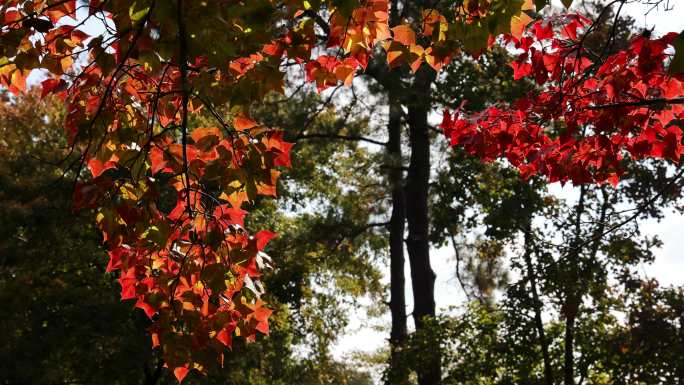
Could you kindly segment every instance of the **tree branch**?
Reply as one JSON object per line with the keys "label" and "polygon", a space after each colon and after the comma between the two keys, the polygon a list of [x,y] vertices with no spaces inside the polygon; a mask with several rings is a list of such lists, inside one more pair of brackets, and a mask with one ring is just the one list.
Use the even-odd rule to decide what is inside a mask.
{"label": "tree branch", "polygon": [[177,0],[177,18],[179,45],[179,62],[180,78],[182,93],[182,109],[181,113],[182,120],[181,124],[182,146],[183,172],[185,180],[186,198],[187,210],[190,216],[193,216],[190,198],[190,187],[189,170],[187,152],[188,107],[189,97],[189,93],[187,81],[188,62],[187,53],[187,42],[186,38],[185,25],[182,8],[183,4],[183,0]]}
{"label": "tree branch", "polygon": [[318,133],[316,134],[304,134],[297,136],[295,140],[298,141],[301,139],[329,139],[351,141],[361,141],[377,145],[386,146],[387,144],[386,142],[382,142],[377,140],[361,136],[354,135],[350,135],[328,134]]}
{"label": "tree branch", "polygon": [[325,34],[325,39],[327,40],[329,38],[330,34],[330,27],[328,23],[317,13],[311,10],[306,10],[303,14],[303,15],[311,17],[315,22],[321,28]]}
{"label": "tree branch", "polygon": [[623,102],[609,103],[600,105],[590,106],[586,107],[590,110],[606,109],[613,108],[632,107],[636,107],[656,105],[679,104],[684,104],[684,97],[679,97],[677,98],[661,98],[647,99],[638,101],[630,102]]}

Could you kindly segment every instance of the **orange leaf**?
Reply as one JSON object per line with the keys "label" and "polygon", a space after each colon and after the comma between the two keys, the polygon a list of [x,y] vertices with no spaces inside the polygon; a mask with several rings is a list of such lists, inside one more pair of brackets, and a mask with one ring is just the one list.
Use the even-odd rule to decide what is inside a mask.
{"label": "orange leaf", "polygon": [[177,379],[179,383],[183,381],[189,371],[187,367],[175,367],[173,371],[175,376]]}
{"label": "orange leaf", "polygon": [[218,340],[222,343],[227,347],[231,347],[232,343],[232,338],[231,333],[226,330],[227,329],[223,329],[217,333],[216,339]]}
{"label": "orange leaf", "polygon": [[21,13],[15,10],[9,10],[4,12],[3,19],[3,23],[6,27],[7,26],[18,21],[22,19],[22,17],[23,17]]}
{"label": "orange leaf", "polygon": [[387,53],[387,61],[390,68],[395,68],[403,64],[405,58],[406,52],[406,47],[402,46],[399,42],[392,42],[384,45],[385,50]]}
{"label": "orange leaf", "polygon": [[9,89],[13,94],[17,95],[25,90],[26,86],[26,74],[29,72],[20,69],[16,69],[16,70],[12,72],[11,79],[11,83]]}
{"label": "orange leaf", "polygon": [[194,129],[190,135],[194,142],[197,143],[201,142],[204,139],[208,140],[212,143],[216,144],[223,138],[220,129],[217,127],[200,127],[195,129]]}
{"label": "orange leaf", "polygon": [[334,72],[337,79],[341,81],[347,86],[351,85],[358,63],[353,57],[349,57],[343,62],[335,68]]}
{"label": "orange leaf", "polygon": [[158,333],[151,333],[152,344],[152,348],[154,348],[160,346],[159,335]]}
{"label": "orange leaf", "polygon": [[88,162],[88,166],[94,178],[99,177],[105,170],[116,168],[116,163],[111,161],[103,162],[96,158],[91,158]]}
{"label": "orange leaf", "polygon": [[243,116],[236,116],[233,121],[233,125],[236,130],[241,131],[250,129],[257,126],[257,123],[253,120],[247,117]]}
{"label": "orange leaf", "polygon": [[410,46],[416,44],[416,37],[415,33],[410,26],[406,25],[400,25],[393,28],[392,29],[394,41],[398,42],[406,46]]}
{"label": "orange leaf", "polygon": [[413,73],[417,71],[422,63],[424,55],[424,49],[421,45],[410,45],[409,55],[410,67]]}
{"label": "orange leaf", "polygon": [[446,65],[451,61],[451,55],[447,52],[440,52],[433,47],[429,47],[425,52],[425,60],[435,71],[439,71],[442,67]]}
{"label": "orange leaf", "polygon": [[150,151],[151,171],[153,176],[154,175],[161,171],[168,171],[168,172],[172,171],[170,167],[167,166],[167,162],[164,158],[164,151],[156,147],[153,147]]}
{"label": "orange leaf", "polygon": [[511,20],[511,35],[518,39],[522,36],[525,28],[529,23],[533,21],[533,19],[525,13],[521,12],[519,16],[514,16]]}

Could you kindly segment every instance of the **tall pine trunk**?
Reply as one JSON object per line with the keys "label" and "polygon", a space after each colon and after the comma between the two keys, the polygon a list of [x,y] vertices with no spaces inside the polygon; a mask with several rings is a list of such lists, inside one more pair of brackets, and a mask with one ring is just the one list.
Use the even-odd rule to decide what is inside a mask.
{"label": "tall pine trunk", "polygon": [[554,385],[553,372],[549,350],[549,346],[544,327],[542,317],[542,303],[539,297],[538,287],[535,270],[532,262],[533,236],[531,226],[531,218],[529,218],[525,225],[524,234],[524,251],[523,258],[527,271],[527,277],[530,283],[530,287],[532,295],[534,314],[534,319],[538,340],[541,348],[544,368],[544,383],[547,385]]}
{"label": "tall pine trunk", "polygon": [[581,230],[582,216],[584,212],[586,189],[583,184],[580,188],[580,197],[575,212],[575,229],[574,238],[571,251],[568,256],[568,274],[563,306],[563,313],[565,317],[564,350],[564,385],[575,385],[574,349],[575,337],[575,322],[578,315],[580,299],[579,290],[578,262],[582,247],[581,240],[582,233]]}
{"label": "tall pine trunk", "polygon": [[409,370],[406,364],[406,360],[402,358],[402,353],[406,348],[408,332],[405,295],[404,256],[405,206],[405,199],[403,181],[402,152],[401,143],[401,105],[395,88],[388,89],[389,109],[387,156],[388,175],[392,191],[392,210],[389,227],[390,269],[390,301],[391,323],[390,342],[391,352],[388,385],[403,385],[408,383]]}
{"label": "tall pine trunk", "polygon": [[[426,328],[425,317],[435,317],[435,306],[434,291],[435,275],[430,264],[429,241],[429,224],[428,201],[430,170],[430,145],[428,116],[431,106],[430,87],[435,78],[435,72],[425,64],[417,72],[411,88],[411,99],[408,103],[408,114],[409,138],[411,154],[406,186],[406,214],[408,225],[408,235],[406,242],[410,265],[414,303],[413,316],[418,337],[426,337]],[[434,385],[439,383],[441,379],[440,350],[436,347],[420,357],[416,369],[420,385]]]}

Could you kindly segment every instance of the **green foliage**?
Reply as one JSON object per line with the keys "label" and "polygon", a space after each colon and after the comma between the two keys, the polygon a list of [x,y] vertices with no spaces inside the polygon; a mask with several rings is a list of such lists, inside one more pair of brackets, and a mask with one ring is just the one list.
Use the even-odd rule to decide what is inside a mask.
{"label": "green foliage", "polygon": [[65,147],[66,142],[55,126],[60,123],[61,111],[53,100],[41,102],[36,94],[27,94],[12,102],[6,99],[1,108],[0,129],[3,139],[0,145],[0,215],[3,219],[0,225],[0,301],[3,307],[3,315],[0,319],[0,371],[3,384],[29,383],[48,384],[57,382],[131,384],[140,383],[146,369],[152,370],[152,352],[144,332],[147,322],[140,314],[128,312],[129,304],[120,302],[111,275],[104,273],[104,254],[100,248],[100,239],[89,219],[89,212],[69,215],[73,175],[69,174],[60,179],[61,172],[50,164],[58,161],[69,151],[55,152],[54,145]]}

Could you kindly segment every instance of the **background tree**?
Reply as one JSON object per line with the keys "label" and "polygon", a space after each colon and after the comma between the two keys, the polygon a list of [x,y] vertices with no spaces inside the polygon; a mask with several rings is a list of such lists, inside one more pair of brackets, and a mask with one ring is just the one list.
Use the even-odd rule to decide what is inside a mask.
{"label": "background tree", "polygon": [[[5,331],[2,335],[2,384],[33,383],[79,382],[98,383],[138,384],[158,374],[157,361],[143,332],[148,322],[140,314],[126,311],[129,305],[120,301],[110,275],[104,272],[103,253],[100,247],[101,240],[91,222],[89,212],[64,216],[69,211],[73,186],[72,179],[53,166],[69,153],[61,130],[55,130],[63,118],[63,112],[56,100],[52,98],[42,101],[35,91],[15,99],[4,93],[0,116],[1,144],[0,186],[2,218],[0,252],[0,299],[5,309],[0,326]],[[102,289],[106,295],[92,295]]]}

